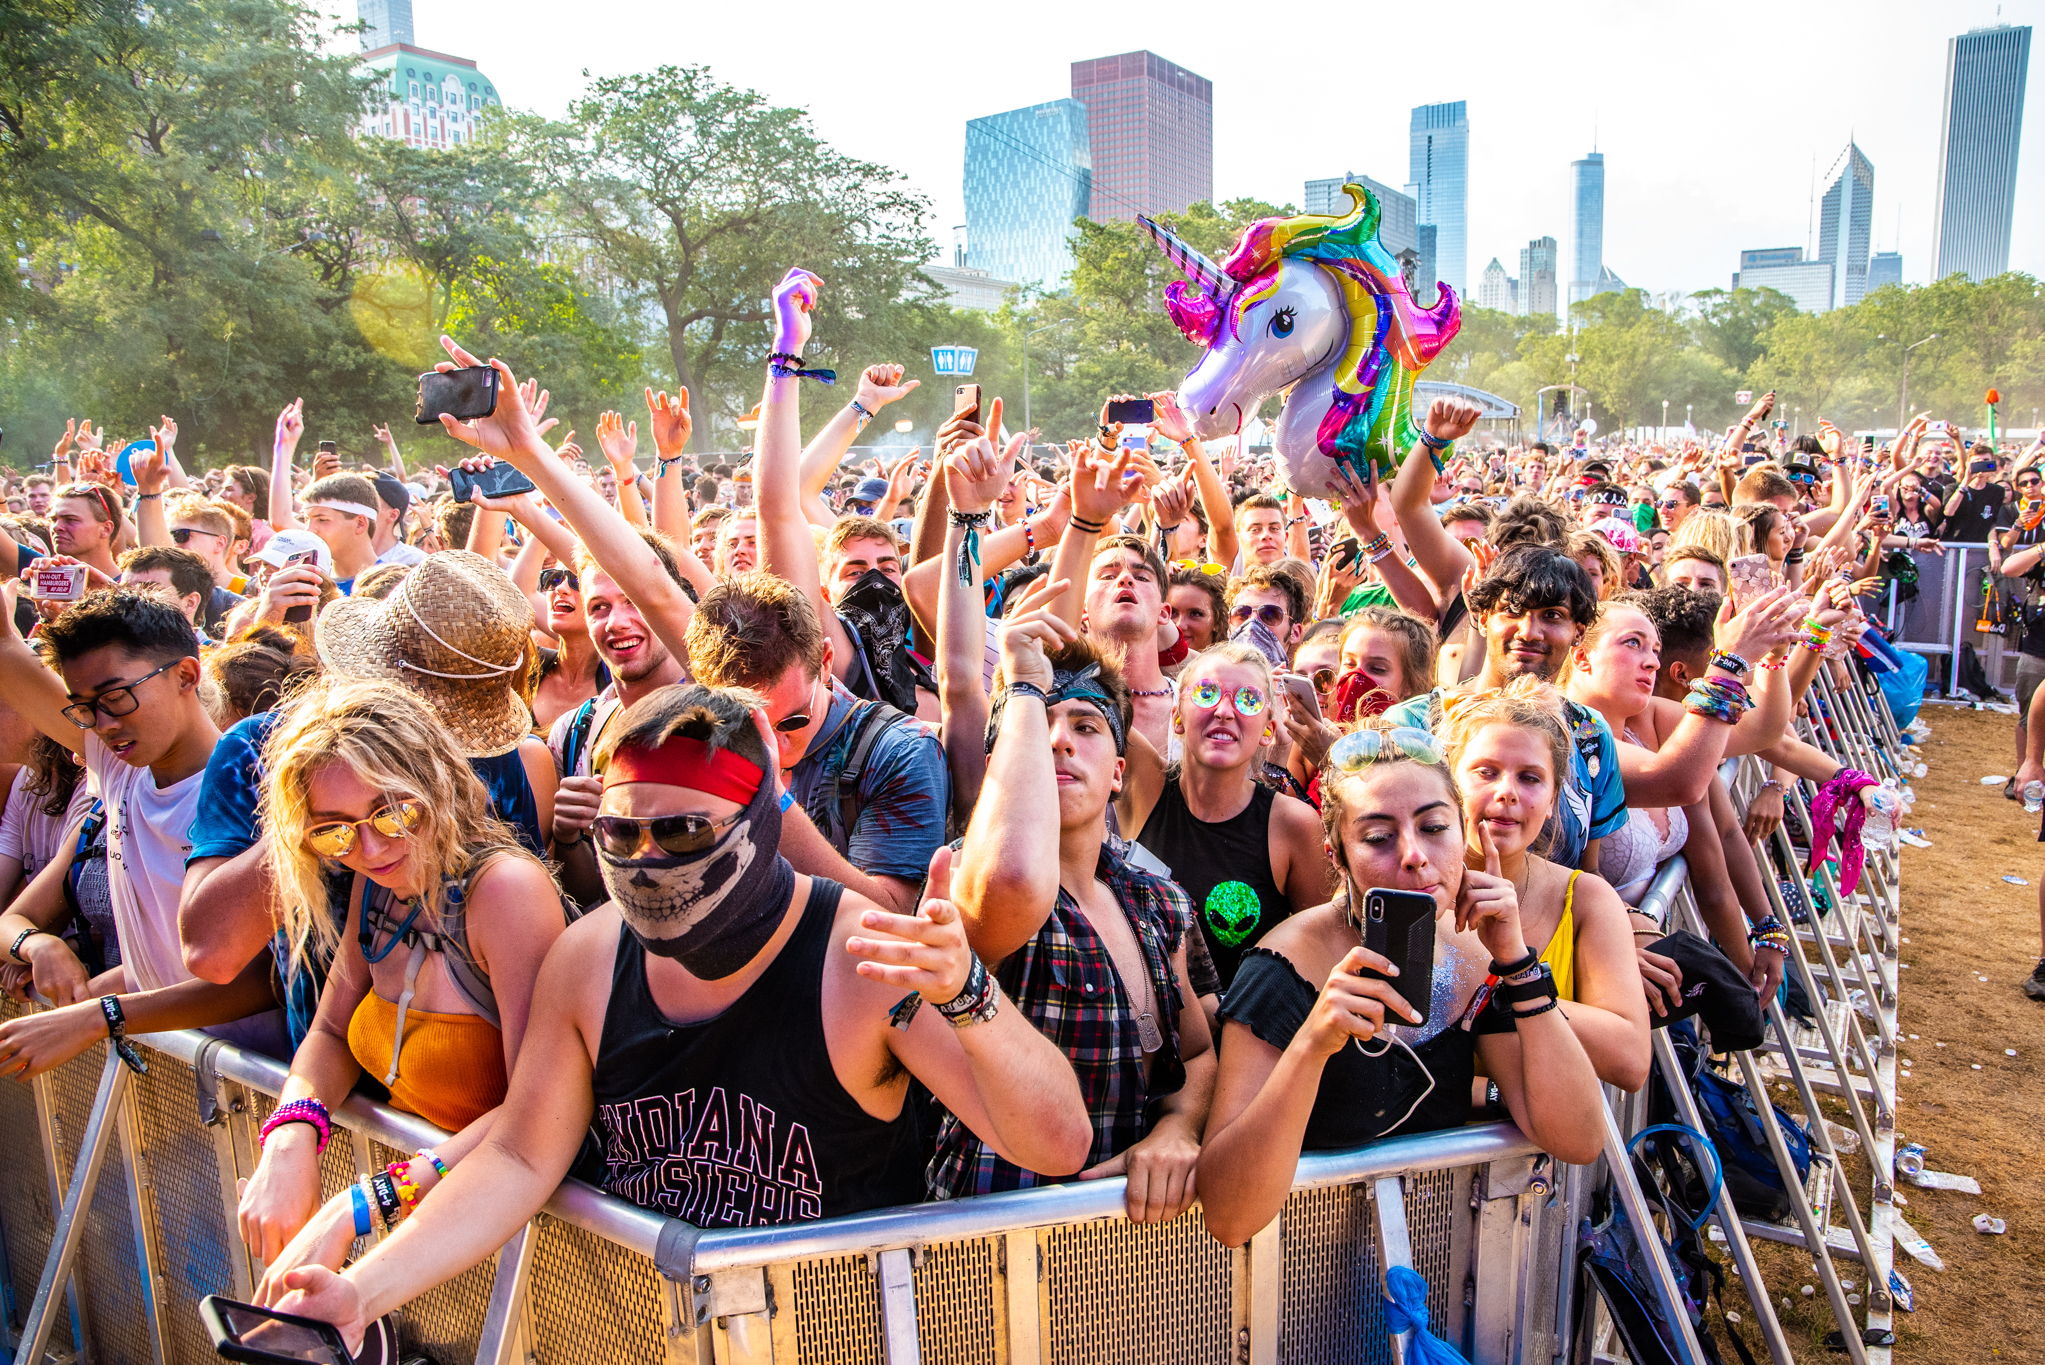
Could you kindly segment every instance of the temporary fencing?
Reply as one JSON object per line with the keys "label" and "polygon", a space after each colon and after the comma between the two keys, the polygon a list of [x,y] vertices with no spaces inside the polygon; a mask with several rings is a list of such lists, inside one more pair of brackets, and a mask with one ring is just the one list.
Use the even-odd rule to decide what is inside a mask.
{"label": "temporary fencing", "polygon": [[[406,1346],[438,1362],[842,1363],[1239,1362],[1243,1365],[1403,1362],[1409,1314],[1387,1321],[1384,1272],[1407,1265],[1425,1281],[1429,1328],[1479,1365],[1614,1359],[1615,1322],[1579,1272],[1578,1226],[1615,1199],[1638,1228],[1658,1220],[1627,1151],[1644,1106],[1613,1091],[1605,1159],[1594,1168],[1559,1167],[1509,1124],[1485,1124],[1302,1157],[1283,1214],[1239,1249],[1214,1242],[1195,1211],[1163,1225],[1127,1222],[1121,1178],[886,1210],[804,1224],[706,1232],[570,1182],[494,1258],[418,1298],[400,1313]],[[236,1181],[255,1170],[258,1126],[274,1107],[287,1068],[195,1032],[137,1037],[148,1073],[135,1076],[102,1043],[29,1085],[0,1084],[0,1142],[11,1159],[0,1189],[0,1282],[14,1361],[202,1365],[215,1359],[195,1306],[206,1293],[247,1299],[263,1271],[238,1238]],[[1898,868],[1889,852],[1871,850],[1860,888],[1844,897],[1830,869],[1806,879],[1786,828],[1756,849],[1779,915],[1797,931],[1790,967],[1813,1016],[1800,1026],[1771,1001],[1769,1043],[1734,1060],[1760,1114],[1793,1089],[1817,1156],[1803,1181],[1775,1125],[1763,1124],[1795,1209],[1789,1225],[1742,1218],[1721,1188],[1713,1218],[1776,1365],[1793,1360],[1748,1238],[1797,1242],[1816,1262],[1851,1361],[1886,1365],[1891,1318]],[[1877,775],[1902,773],[1906,745],[1858,668],[1845,686],[1821,674],[1803,735],[1845,763]],[[445,1136],[419,1118],[355,1097],[341,1107],[322,1166],[323,1195]],[[1641,1237],[1646,1275],[1674,1332],[1670,1357],[1694,1365],[1706,1361],[1659,1237]],[[1817,1095],[1838,1095],[1874,1172],[1865,1219]],[[1703,930],[1681,858],[1664,865],[1647,895],[1672,926]],[[1839,1279],[1838,1255],[1867,1266],[1863,1324]],[[1727,766],[1740,805],[1765,775],[1745,760]],[[1683,1124],[1704,1130],[1687,1085],[1673,1086]],[[1667,1036],[1655,1033],[1657,1070],[1680,1077]],[[1792,789],[1789,821],[1808,831],[1808,802]]]}

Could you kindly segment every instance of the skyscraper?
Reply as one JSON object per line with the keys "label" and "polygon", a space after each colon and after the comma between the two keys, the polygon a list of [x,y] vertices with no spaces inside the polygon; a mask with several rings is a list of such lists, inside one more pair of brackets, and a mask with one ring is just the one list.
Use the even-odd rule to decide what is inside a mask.
{"label": "skyscraper", "polygon": [[415,42],[411,0],[357,0],[358,17],[366,26],[359,38],[363,51],[371,51],[395,44],[411,44]]}
{"label": "skyscraper", "polygon": [[1559,315],[1557,281],[1558,247],[1554,238],[1545,236],[1530,241],[1527,247],[1520,251],[1518,296],[1521,316]]}
{"label": "skyscraper", "polygon": [[1602,154],[1595,151],[1572,163],[1573,258],[1567,301],[1572,304],[1585,301],[1598,291],[1603,268],[1602,250],[1604,215],[1605,168]]}
{"label": "skyscraper", "polygon": [[1464,101],[1415,107],[1411,114],[1408,193],[1417,201],[1419,223],[1437,226],[1435,275],[1461,295],[1466,293],[1468,162],[1469,128]]}
{"label": "skyscraper", "polygon": [[1816,259],[1833,264],[1834,294],[1831,306],[1843,307],[1858,303],[1866,291],[1871,234],[1873,166],[1851,140],[1839,158],[1821,201],[1819,242]]}
{"label": "skyscraper", "polygon": [[1306,181],[1301,209],[1307,214],[1332,215],[1347,211],[1348,201],[1340,189],[1346,183],[1360,183],[1378,200],[1380,211],[1379,242],[1395,257],[1418,246],[1417,203],[1411,196],[1369,177],[1352,172],[1342,177]]}
{"label": "skyscraper", "polygon": [[1499,260],[1494,256],[1481,275],[1476,296],[1476,303],[1478,307],[1510,314],[1518,313],[1518,281],[1506,273]]}
{"label": "skyscraper", "polygon": [[1087,110],[1078,100],[1062,99],[967,121],[963,189],[966,214],[964,266],[1004,280],[1056,287],[1072,267],[1070,242],[1078,233],[1073,221],[1089,212],[1092,180]]}
{"label": "skyscraper", "polygon": [[1838,272],[1833,262],[1820,259],[1807,260],[1801,247],[1741,250],[1740,269],[1732,275],[1732,288],[1769,288],[1788,296],[1802,312],[1823,313],[1831,309]]}
{"label": "skyscraper", "polygon": [[1900,284],[1902,279],[1902,258],[1899,252],[1876,252],[1870,258],[1865,288],[1867,294],[1886,286]]}
{"label": "skyscraper", "polygon": [[1211,82],[1146,50],[1071,63],[1071,98],[1083,106],[1091,139],[1092,201],[1089,216],[1102,222],[1177,211],[1213,197],[1213,130]]}
{"label": "skyscraper", "polygon": [[1959,272],[1979,281],[2008,270],[2013,205],[2031,28],[2000,25],[1966,32],[1949,40],[1933,241],[1934,281]]}

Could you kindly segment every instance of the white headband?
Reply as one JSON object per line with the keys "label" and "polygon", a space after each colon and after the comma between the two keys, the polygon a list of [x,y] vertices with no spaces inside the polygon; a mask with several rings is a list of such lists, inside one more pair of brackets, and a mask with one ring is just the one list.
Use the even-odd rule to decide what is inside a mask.
{"label": "white headband", "polygon": [[379,516],[379,512],[375,509],[360,503],[333,498],[323,498],[307,505],[314,507],[338,511],[350,515],[367,517],[373,521]]}

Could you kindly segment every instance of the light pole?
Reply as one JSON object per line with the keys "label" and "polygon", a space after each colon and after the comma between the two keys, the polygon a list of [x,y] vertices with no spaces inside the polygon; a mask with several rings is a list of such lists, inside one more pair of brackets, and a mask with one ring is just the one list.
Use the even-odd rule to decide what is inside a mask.
{"label": "light pole", "polygon": [[1025,331],[1023,337],[1023,368],[1025,415],[1023,431],[1032,430],[1029,380],[1029,339],[1033,336],[1066,324],[1075,319],[1068,317],[1042,327]]}
{"label": "light pole", "polygon": [[1685,410],[1686,414],[1686,438],[1687,440],[1694,429],[1692,422],[1692,416],[1693,404],[1686,404]]}
{"label": "light pole", "polygon": [[[1921,340],[1903,348],[1903,363],[1897,432],[1899,439],[1906,423],[1908,405],[1907,400],[1909,367],[1911,353],[1920,346],[1938,338],[1939,334],[1933,333]],[[1878,334],[1878,339],[1888,340],[1886,334]]]}
{"label": "light pole", "polygon": [[1667,441],[1667,433],[1669,400],[1664,399],[1662,403],[1662,418],[1661,429],[1658,439],[1661,444],[1666,445]]}

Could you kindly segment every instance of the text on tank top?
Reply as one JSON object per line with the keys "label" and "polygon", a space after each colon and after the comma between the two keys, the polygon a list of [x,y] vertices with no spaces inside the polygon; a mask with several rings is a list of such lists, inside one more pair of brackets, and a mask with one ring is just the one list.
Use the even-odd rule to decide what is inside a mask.
{"label": "text on tank top", "polygon": [[821,978],[843,887],[814,877],[801,922],[762,976],[717,1017],[694,1024],[670,1025],[649,992],[645,950],[622,924],[594,1080],[595,1114],[573,1174],[639,1206],[705,1228],[781,1224],[918,1201],[922,1193],[913,1106],[892,1121],[874,1118],[843,1088],[832,1067],[822,1024]]}
{"label": "text on tank top", "polygon": [[1295,909],[1272,876],[1268,833],[1276,793],[1258,783],[1245,809],[1227,820],[1209,823],[1195,817],[1187,806],[1178,780],[1168,781],[1136,841],[1172,868],[1172,879],[1186,892],[1225,991],[1245,952]]}

